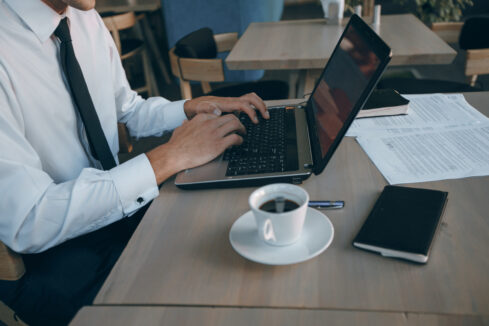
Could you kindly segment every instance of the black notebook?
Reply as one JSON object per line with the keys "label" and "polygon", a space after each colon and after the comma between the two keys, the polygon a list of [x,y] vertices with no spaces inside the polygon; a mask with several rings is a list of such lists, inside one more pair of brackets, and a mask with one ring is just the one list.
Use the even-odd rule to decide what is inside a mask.
{"label": "black notebook", "polygon": [[376,89],[371,94],[363,108],[359,112],[356,117],[359,118],[372,117],[407,114],[409,106],[409,100],[400,95],[396,90],[392,89]]}
{"label": "black notebook", "polygon": [[384,256],[401,258],[421,263],[427,262],[433,238],[442,216],[447,199],[447,192],[425,189],[394,186],[386,186],[374,206],[352,244],[359,248],[378,252]]}

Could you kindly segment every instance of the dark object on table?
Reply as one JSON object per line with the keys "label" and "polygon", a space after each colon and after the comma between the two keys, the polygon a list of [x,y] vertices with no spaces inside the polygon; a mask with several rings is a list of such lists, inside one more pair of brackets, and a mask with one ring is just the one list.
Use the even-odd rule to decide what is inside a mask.
{"label": "dark object on table", "polygon": [[405,259],[420,263],[427,262],[435,233],[441,219],[447,199],[448,193],[443,191],[387,185],[384,189],[352,244],[359,248],[377,252],[384,256]]}
{"label": "dark object on table", "polygon": [[357,118],[373,117],[384,116],[407,114],[408,110],[408,105],[410,101],[399,94],[396,90],[392,89],[376,89],[371,94],[363,108],[359,112],[356,117]]}

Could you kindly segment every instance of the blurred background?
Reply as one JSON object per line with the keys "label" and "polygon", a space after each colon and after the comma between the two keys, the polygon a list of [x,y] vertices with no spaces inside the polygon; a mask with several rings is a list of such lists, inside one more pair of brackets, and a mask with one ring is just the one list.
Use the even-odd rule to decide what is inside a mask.
{"label": "blurred background", "polygon": [[[236,32],[240,37],[251,22],[310,19],[322,19],[324,15],[320,0],[215,0],[203,1],[181,0],[161,0],[160,9],[150,12],[145,12],[145,21],[153,35],[160,58],[153,55],[148,56],[153,75],[156,93],[170,100],[182,99],[180,84],[172,71],[168,52],[184,36],[202,27],[209,27],[215,34]],[[375,4],[381,5],[381,15],[412,13],[430,28],[440,22],[463,22],[474,16],[489,16],[489,1],[485,0],[376,0]],[[460,49],[457,35],[447,42],[458,53],[451,64],[389,67],[384,76],[390,77],[405,76],[416,79],[429,79],[468,83],[465,73],[466,51]],[[225,81],[218,83],[209,83],[214,88],[230,86],[249,81],[280,80],[286,82],[290,79],[287,70],[254,71],[229,71],[223,62]],[[137,88],[144,83],[144,65],[137,56],[123,61],[132,88]],[[147,150],[168,139],[168,135],[141,141],[129,139],[134,146],[130,154],[121,154],[122,161]],[[356,5],[365,5],[365,0],[345,0],[345,17],[351,15]],[[475,86],[482,90],[489,90],[489,74],[478,76]],[[192,96],[196,97],[205,94],[200,83],[190,83]],[[479,30],[474,37],[488,39],[489,30]],[[121,31],[121,40],[130,38],[133,32],[129,31]],[[224,59],[228,52],[218,55],[218,57]],[[141,92],[141,96],[148,96],[147,92]],[[167,76],[160,69],[165,67]],[[104,12],[102,16],[111,15]],[[104,2],[111,0],[98,0]]]}

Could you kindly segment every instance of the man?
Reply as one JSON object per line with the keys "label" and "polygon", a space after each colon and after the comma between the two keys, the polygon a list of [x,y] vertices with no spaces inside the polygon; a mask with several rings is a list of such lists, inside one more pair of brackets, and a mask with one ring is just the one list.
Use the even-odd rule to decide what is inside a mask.
{"label": "man", "polygon": [[[29,324],[66,324],[81,306],[90,304],[128,240],[149,202],[158,195],[158,185],[179,171],[206,163],[221,154],[227,147],[241,143],[244,128],[234,114],[221,116],[221,112],[244,111],[257,123],[255,107],[265,118],[269,117],[263,101],[252,93],[239,98],[204,97],[187,101],[170,102],[162,98],[143,99],[130,89],[115,46],[99,15],[93,10],[96,0],[0,0],[0,194],[0,240],[15,251],[25,254],[26,275],[16,282],[0,281],[0,299],[8,304]],[[169,142],[119,165],[117,161],[118,142],[117,121],[125,123],[133,137],[160,135],[165,131],[176,128]]]}

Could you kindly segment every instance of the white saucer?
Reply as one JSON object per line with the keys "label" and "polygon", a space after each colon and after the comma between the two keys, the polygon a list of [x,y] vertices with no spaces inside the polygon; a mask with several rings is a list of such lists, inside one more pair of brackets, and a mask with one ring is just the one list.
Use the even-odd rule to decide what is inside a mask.
{"label": "white saucer", "polygon": [[334,234],[334,229],[332,224],[328,217],[313,208],[308,208],[307,214],[304,225],[301,237],[296,243],[288,246],[273,246],[266,243],[258,235],[256,222],[252,211],[249,211],[236,220],[231,228],[229,237],[232,247],[242,256],[252,261],[264,264],[273,265],[284,265],[293,264],[305,261],[314,257],[322,253],[331,244]]}

